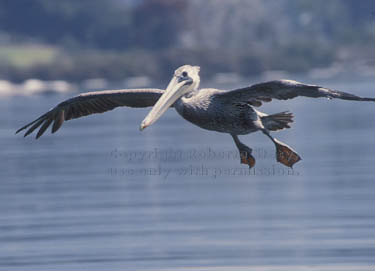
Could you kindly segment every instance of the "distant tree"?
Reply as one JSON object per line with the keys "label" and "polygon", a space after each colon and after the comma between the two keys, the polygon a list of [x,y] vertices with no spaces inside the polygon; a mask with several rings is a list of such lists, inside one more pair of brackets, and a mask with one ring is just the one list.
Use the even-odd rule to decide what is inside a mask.
{"label": "distant tree", "polygon": [[180,0],[146,0],[136,7],[133,14],[134,16],[133,25],[135,32],[135,46],[150,49],[161,49],[169,48],[178,44],[181,33],[185,26],[186,21],[185,16],[185,12],[187,8],[188,2]]}
{"label": "distant tree", "polygon": [[0,0],[0,30],[3,32],[49,43],[56,44],[67,42],[71,42],[85,46],[95,47],[107,49],[122,49],[128,47],[131,42],[128,37],[131,19],[127,11],[124,6],[115,5],[113,1],[109,0],[105,1],[101,0],[65,0],[61,1],[41,0]]}

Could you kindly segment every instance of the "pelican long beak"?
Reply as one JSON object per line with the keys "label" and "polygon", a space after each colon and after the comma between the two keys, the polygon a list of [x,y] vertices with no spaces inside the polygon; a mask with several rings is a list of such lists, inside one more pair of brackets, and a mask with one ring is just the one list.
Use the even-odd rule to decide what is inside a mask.
{"label": "pelican long beak", "polygon": [[189,85],[193,82],[191,78],[184,79],[176,76],[173,77],[168,85],[166,90],[163,94],[158,100],[152,109],[141,123],[140,128],[141,131],[152,124],[160,118],[161,116],[175,101],[186,93]]}

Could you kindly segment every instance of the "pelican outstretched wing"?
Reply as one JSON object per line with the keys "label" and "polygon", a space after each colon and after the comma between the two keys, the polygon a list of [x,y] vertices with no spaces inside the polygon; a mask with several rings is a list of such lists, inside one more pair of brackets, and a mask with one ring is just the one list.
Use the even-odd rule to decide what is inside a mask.
{"label": "pelican outstretched wing", "polygon": [[300,96],[315,98],[323,97],[357,101],[375,101],[375,98],[363,98],[349,93],[333,90],[315,85],[310,85],[290,80],[276,80],[257,84],[247,87],[226,92],[222,92],[217,95],[220,97],[229,99],[235,102],[242,102],[246,101],[255,106],[261,106],[263,102],[268,102],[273,99],[284,100],[291,99]]}
{"label": "pelican outstretched wing", "polygon": [[136,107],[144,107],[153,106],[162,94],[164,91],[160,89],[126,89],[122,90],[109,90],[84,93],[64,101],[59,104],[35,120],[16,131],[16,133],[28,128],[24,136],[31,134],[36,129],[41,126],[35,138],[38,138],[44,133],[49,126],[53,123],[52,129],[52,133],[54,133],[62,126],[63,122],[71,119],[78,118],[92,114],[105,112],[121,106]]}

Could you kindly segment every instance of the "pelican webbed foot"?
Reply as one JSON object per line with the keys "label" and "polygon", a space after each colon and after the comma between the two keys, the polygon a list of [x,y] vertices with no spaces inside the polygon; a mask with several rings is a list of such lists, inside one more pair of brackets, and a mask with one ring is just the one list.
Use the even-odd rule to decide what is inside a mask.
{"label": "pelican webbed foot", "polygon": [[255,167],[254,166],[256,162],[255,158],[252,155],[252,149],[247,146],[241,142],[240,141],[237,135],[232,135],[232,136],[239,151],[240,157],[240,163],[242,164],[246,164],[250,167],[249,168]]}
{"label": "pelican webbed foot", "polygon": [[274,139],[266,129],[262,129],[262,132],[272,140],[276,147],[276,160],[284,165],[289,167],[292,168],[294,164],[301,160],[301,157],[290,147],[284,143],[283,143],[275,138]]}
{"label": "pelican webbed foot", "polygon": [[287,166],[292,168],[294,164],[301,160],[301,157],[293,150],[287,145],[281,142],[276,139],[274,139],[274,142],[276,146],[276,157],[277,161]]}
{"label": "pelican webbed foot", "polygon": [[251,149],[249,148],[247,149],[250,149],[250,152],[246,150],[240,150],[240,163],[242,164],[246,164],[250,167],[249,168],[255,167],[254,166],[256,162],[254,157],[253,157],[251,153]]}

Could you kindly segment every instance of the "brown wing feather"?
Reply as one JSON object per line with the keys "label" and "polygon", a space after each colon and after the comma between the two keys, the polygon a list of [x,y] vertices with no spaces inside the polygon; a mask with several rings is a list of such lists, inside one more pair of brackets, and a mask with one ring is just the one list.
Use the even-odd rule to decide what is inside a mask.
{"label": "brown wing feather", "polygon": [[325,97],[328,98],[336,98],[345,100],[362,101],[375,101],[375,98],[364,98],[348,93],[318,86],[305,84],[290,80],[276,80],[257,84],[247,87],[226,92],[217,93],[217,96],[223,99],[228,99],[228,101],[242,102],[247,101],[256,105],[259,106],[264,102],[268,102],[273,99],[286,100],[301,96],[313,98]]}
{"label": "brown wing feather", "polygon": [[28,129],[24,135],[26,137],[39,127],[41,126],[35,138],[39,138],[53,122],[52,133],[55,133],[62,125],[65,121],[97,113],[102,113],[113,109],[120,106],[139,107],[144,107],[153,106],[163,93],[163,90],[159,89],[127,89],[123,90],[113,90],[84,93],[62,102],[35,120],[24,126],[15,132],[18,133],[28,128]]}

